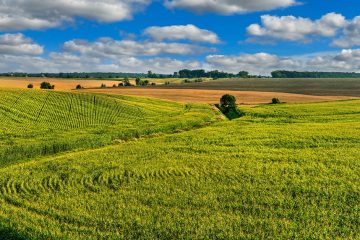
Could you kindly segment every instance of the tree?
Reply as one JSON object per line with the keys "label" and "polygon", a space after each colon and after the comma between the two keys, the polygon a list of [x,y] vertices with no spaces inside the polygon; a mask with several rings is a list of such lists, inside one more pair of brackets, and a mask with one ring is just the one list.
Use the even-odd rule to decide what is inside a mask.
{"label": "tree", "polygon": [[33,84],[28,84],[27,88],[32,89],[34,87]]}
{"label": "tree", "polygon": [[136,80],[135,81],[137,86],[141,85],[141,79],[140,78],[136,78]]}
{"label": "tree", "polygon": [[225,96],[224,94],[220,100],[220,104],[221,108],[222,108],[227,112],[236,107],[236,100],[235,96],[227,94]]}
{"label": "tree", "polygon": [[76,88],[77,90],[82,89],[82,86],[80,84],[76,86]]}
{"label": "tree", "polygon": [[224,115],[226,115],[228,119],[232,120],[233,119],[238,118],[244,115],[244,113],[237,108],[236,104],[236,100],[235,96],[227,94],[225,96],[224,94],[220,100],[220,109]]}
{"label": "tree", "polygon": [[124,84],[124,86],[131,86],[131,84],[128,77],[124,78],[123,82]]}
{"label": "tree", "polygon": [[246,71],[240,71],[237,76],[241,78],[248,78],[249,77],[249,73]]}
{"label": "tree", "polygon": [[40,88],[43,89],[54,89],[55,87],[55,85],[52,85],[48,82],[43,82],[40,84]]}

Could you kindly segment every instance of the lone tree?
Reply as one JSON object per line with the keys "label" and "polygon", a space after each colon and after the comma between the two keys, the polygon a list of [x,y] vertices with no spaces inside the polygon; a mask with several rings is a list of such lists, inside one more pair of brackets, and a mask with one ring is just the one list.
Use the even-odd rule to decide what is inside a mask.
{"label": "lone tree", "polygon": [[52,85],[48,82],[43,82],[40,84],[40,88],[43,89],[55,89],[55,85]]}
{"label": "lone tree", "polygon": [[236,100],[235,96],[227,94],[225,95],[223,95],[220,100],[220,109],[223,113],[225,115],[231,120],[237,118],[238,118],[244,115],[244,113],[238,109],[236,104]]}
{"label": "lone tree", "polygon": [[236,100],[235,96],[227,94],[225,96],[224,94],[220,100],[220,106],[223,110],[224,113],[230,112],[232,110],[236,108]]}
{"label": "lone tree", "polygon": [[34,87],[33,84],[28,84],[27,88],[32,89]]}

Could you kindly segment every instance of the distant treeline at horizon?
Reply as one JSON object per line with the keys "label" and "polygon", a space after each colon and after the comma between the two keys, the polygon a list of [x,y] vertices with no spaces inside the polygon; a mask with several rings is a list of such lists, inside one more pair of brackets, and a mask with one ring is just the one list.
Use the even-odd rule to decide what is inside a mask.
{"label": "distant treeline at horizon", "polygon": [[236,74],[216,70],[210,71],[206,71],[202,69],[194,70],[184,69],[172,74],[158,74],[148,70],[148,73],[126,73],[118,72],[120,73],[108,72],[84,72],[62,73],[24,73],[18,72],[0,73],[0,76],[5,77],[30,77],[65,78],[97,79],[122,78],[211,78],[215,79],[222,78],[292,78],[360,78],[360,73],[350,72],[329,72],[293,71],[279,70],[271,72],[271,76],[251,75],[246,71],[241,71]]}

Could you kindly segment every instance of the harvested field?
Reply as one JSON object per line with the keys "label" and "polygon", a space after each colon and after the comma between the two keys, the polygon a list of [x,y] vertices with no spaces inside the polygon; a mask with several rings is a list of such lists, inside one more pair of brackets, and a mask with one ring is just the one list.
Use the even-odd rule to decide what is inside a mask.
{"label": "harvested field", "polygon": [[360,97],[360,79],[353,78],[341,79],[336,78],[328,79],[319,78],[319,79],[270,79],[223,79],[210,81],[199,83],[179,84],[175,84],[164,86],[157,86],[156,88],[190,89],[223,90],[250,91],[273,92],[282,92],[322,96],[353,96]]}
{"label": "harvested field", "polygon": [[94,80],[72,79],[65,79],[45,78],[0,78],[0,88],[18,88],[25,89],[30,83],[34,85],[34,88],[40,88],[40,83],[45,81],[55,85],[55,90],[59,90],[66,91],[70,90],[75,89],[78,84],[86,88],[91,88],[100,87],[102,83],[107,86],[111,86],[115,83],[117,85],[121,81],[98,80]]}
{"label": "harvested field", "polygon": [[276,97],[280,99],[281,101],[290,103],[313,102],[317,102],[339,100],[352,99],[355,97],[343,96],[318,96],[299,94],[295,94],[275,92],[242,91],[214,90],[205,90],[183,89],[158,89],[146,88],[148,89],[140,88],[117,88],[115,89],[88,89],[84,91],[95,93],[101,93],[116,94],[134,96],[143,96],[182,102],[190,102],[209,103],[213,104],[218,103],[221,96],[228,93],[237,97],[239,103],[245,105],[253,105],[270,103],[272,98]]}

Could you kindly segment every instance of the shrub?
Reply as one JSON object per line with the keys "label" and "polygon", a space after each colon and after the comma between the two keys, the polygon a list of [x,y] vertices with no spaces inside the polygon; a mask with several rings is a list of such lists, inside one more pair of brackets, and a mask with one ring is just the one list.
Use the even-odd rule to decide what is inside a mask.
{"label": "shrub", "polygon": [[118,86],[119,87],[121,87],[125,85],[123,83],[119,83]]}
{"label": "shrub", "polygon": [[131,82],[130,84],[129,78],[126,77],[123,81],[124,86],[131,86]]}
{"label": "shrub", "polygon": [[43,82],[40,84],[40,88],[43,89],[55,89],[55,85],[52,85],[48,82]]}
{"label": "shrub", "polygon": [[116,88],[118,86],[115,84],[113,84],[113,88]]}
{"label": "shrub", "polygon": [[279,104],[282,102],[277,98],[273,98],[272,100],[272,104]]}
{"label": "shrub", "polygon": [[101,88],[106,88],[106,85],[105,84],[101,84]]}
{"label": "shrub", "polygon": [[80,84],[76,86],[77,91],[78,90],[83,88]]}
{"label": "shrub", "polygon": [[34,87],[33,84],[28,84],[27,88],[32,89]]}

